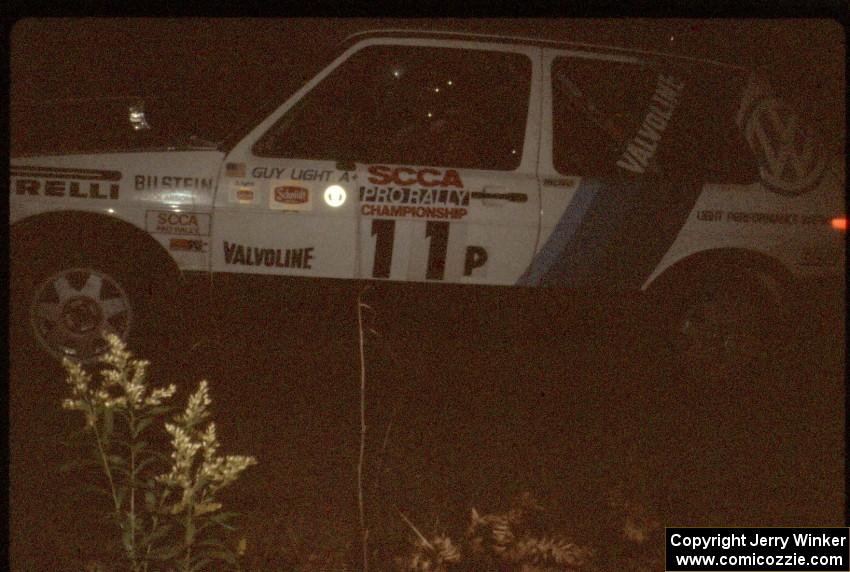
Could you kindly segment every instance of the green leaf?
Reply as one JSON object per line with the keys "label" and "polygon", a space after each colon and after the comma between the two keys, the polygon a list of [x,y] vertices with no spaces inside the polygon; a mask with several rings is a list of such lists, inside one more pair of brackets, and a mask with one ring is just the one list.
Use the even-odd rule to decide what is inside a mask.
{"label": "green leaf", "polygon": [[113,442],[118,444],[121,447],[127,449],[131,448],[133,443],[130,441],[118,437],[114,437]]}
{"label": "green leaf", "polygon": [[136,425],[133,435],[134,438],[141,434],[141,433],[155,421],[155,418],[151,417],[147,417],[140,420]]}
{"label": "green leaf", "polygon": [[222,527],[228,530],[236,530],[236,527],[226,524],[226,520],[220,520],[209,517],[199,528],[201,531],[212,526],[217,526]]}
{"label": "green leaf", "polygon": [[108,442],[113,432],[114,428],[114,417],[112,409],[105,409],[103,412],[103,424],[102,428],[103,432],[103,439]]}
{"label": "green leaf", "polygon": [[65,474],[79,470],[84,469],[84,461],[80,460],[72,460],[67,462],[60,465],[58,470],[61,474]]}
{"label": "green leaf", "polygon": [[155,529],[145,536],[144,537],[144,544],[152,544],[153,542],[162,538],[169,534],[173,530],[173,525],[169,524],[164,524],[160,525],[157,525]]}
{"label": "green leaf", "polygon": [[113,479],[116,475],[120,475],[123,478],[129,481],[131,476],[129,469],[118,466],[112,466],[110,469],[113,475]]}
{"label": "green leaf", "polygon": [[156,498],[154,493],[151,489],[144,492],[145,506],[149,512],[154,512],[156,505]]}
{"label": "green leaf", "polygon": [[141,441],[134,444],[130,447],[130,450],[135,453],[138,453],[144,449],[148,444],[146,441]]}
{"label": "green leaf", "polygon": [[111,498],[112,495],[111,490],[99,485],[95,485],[87,483],[81,485],[82,489],[90,493],[95,493],[99,496],[103,496]]}
{"label": "green leaf", "polygon": [[218,560],[222,560],[235,565],[237,560],[236,554],[230,551],[222,550],[224,551],[213,551],[207,554],[207,556],[213,559]]}
{"label": "green leaf", "polygon": [[123,506],[123,501],[126,495],[127,488],[123,487],[118,487],[115,496],[117,500],[118,506],[119,508]]}
{"label": "green leaf", "polygon": [[185,547],[180,543],[176,543],[173,545],[168,547],[157,549],[152,549],[150,557],[155,560],[163,561],[173,559],[182,553]]}
{"label": "green leaf", "polygon": [[147,412],[148,415],[153,416],[159,416],[169,412],[175,408],[172,406],[167,406],[161,405],[159,406],[151,407]]}
{"label": "green leaf", "polygon": [[122,535],[122,543],[126,551],[131,551],[133,547],[133,540],[130,528],[125,526]]}
{"label": "green leaf", "polygon": [[194,572],[200,570],[204,566],[212,562],[209,558],[201,558],[189,567],[189,571]]}
{"label": "green leaf", "polygon": [[108,462],[112,465],[121,466],[125,466],[127,463],[123,457],[119,455],[108,455],[107,458]]}
{"label": "green leaf", "polygon": [[150,465],[158,460],[158,459],[152,457],[144,458],[144,459],[137,463],[136,468],[136,473],[139,473]]}

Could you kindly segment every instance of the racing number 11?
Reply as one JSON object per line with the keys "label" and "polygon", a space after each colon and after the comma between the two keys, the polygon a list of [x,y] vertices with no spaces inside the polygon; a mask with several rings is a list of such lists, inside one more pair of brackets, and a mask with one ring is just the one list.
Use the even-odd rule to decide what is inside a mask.
{"label": "racing number 11", "polygon": [[[448,244],[449,222],[429,221],[426,224],[426,237],[430,238],[426,276],[426,280],[443,280],[445,272],[445,262]],[[395,232],[395,220],[373,219],[371,234],[376,237],[376,243],[372,277],[379,278],[388,278],[390,274]]]}

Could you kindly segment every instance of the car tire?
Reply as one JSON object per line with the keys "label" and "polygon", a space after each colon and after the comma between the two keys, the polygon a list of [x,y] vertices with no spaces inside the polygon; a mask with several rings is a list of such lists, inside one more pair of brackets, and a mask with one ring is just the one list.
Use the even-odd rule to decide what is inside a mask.
{"label": "car tire", "polygon": [[763,372],[788,343],[788,318],[786,304],[778,283],[765,274],[756,271],[729,269],[716,278],[679,284],[676,292],[668,289],[664,297],[667,305],[665,335],[672,352],[672,361],[682,367],[680,371],[691,377],[705,377],[717,381],[733,381],[742,374]]}
{"label": "car tire", "polygon": [[105,241],[96,229],[82,229],[62,237],[39,236],[31,232],[14,235],[11,245],[11,282],[10,300],[14,344],[21,349],[36,348],[59,361],[66,357],[82,363],[93,363],[106,350],[106,344],[101,332],[112,332],[137,347],[152,342],[154,336],[170,321],[162,301],[172,300],[177,285],[176,272],[162,260],[166,257],[150,253],[130,238]]}

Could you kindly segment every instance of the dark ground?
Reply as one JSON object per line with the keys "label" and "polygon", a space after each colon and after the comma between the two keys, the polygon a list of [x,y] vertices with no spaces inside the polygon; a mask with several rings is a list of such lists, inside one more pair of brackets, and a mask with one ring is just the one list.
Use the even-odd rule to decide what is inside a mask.
{"label": "dark ground", "polygon": [[[684,372],[665,353],[649,321],[625,306],[603,304],[580,309],[554,292],[523,290],[482,290],[437,286],[399,291],[384,284],[366,294],[373,309],[366,322],[380,334],[367,339],[368,410],[367,499],[376,559],[396,550],[410,534],[395,510],[403,510],[424,532],[461,532],[472,506],[487,511],[503,510],[518,492],[529,490],[542,499],[567,532],[587,543],[603,547],[623,516],[605,500],[616,494],[642,506],[665,526],[718,526],[841,525],[844,518],[844,333],[833,321],[808,312],[783,359],[736,379],[705,380],[696,372]],[[248,470],[228,495],[229,506],[242,512],[251,570],[284,570],[313,553],[330,553],[356,561],[357,551],[346,545],[357,536],[356,479],[359,421],[359,369],[355,304],[359,286],[349,283],[298,282],[281,289],[216,278],[217,303],[180,308],[194,338],[174,334],[130,345],[153,363],[150,384],[180,383],[179,404],[201,378],[209,379],[223,453],[255,454],[260,464]],[[60,475],[56,469],[68,456],[61,437],[82,420],[58,408],[65,389],[59,367],[17,347],[13,336],[10,378],[11,420],[11,549],[13,570],[80,570],[80,554],[95,555],[109,542],[92,522],[100,500],[80,491],[75,475]]]}

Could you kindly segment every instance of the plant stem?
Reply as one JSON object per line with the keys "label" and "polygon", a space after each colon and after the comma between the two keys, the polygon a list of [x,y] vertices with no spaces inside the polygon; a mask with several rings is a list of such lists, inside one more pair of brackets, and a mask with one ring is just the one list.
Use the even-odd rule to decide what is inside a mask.
{"label": "plant stem", "polygon": [[132,406],[129,409],[130,452],[130,526],[131,558],[135,572],[139,570],[139,566],[136,560],[135,541],[135,499],[136,481],[135,458],[135,421]]}
{"label": "plant stem", "polygon": [[97,446],[109,484],[116,512],[120,523],[120,507],[117,496],[111,470],[110,471],[108,460],[105,451],[104,452],[102,441],[96,425],[94,425],[93,429]]}
{"label": "plant stem", "polygon": [[365,450],[366,429],[365,412],[365,400],[366,378],[362,310],[363,306],[362,297],[366,290],[365,287],[358,297],[358,320],[360,363],[360,446],[357,472],[358,478],[358,502],[360,523],[362,538],[363,564],[363,572],[368,572],[368,530],[366,526],[363,495],[363,469]]}
{"label": "plant stem", "polygon": [[185,572],[189,572],[191,568],[190,566],[191,558],[191,547],[194,540],[193,537],[190,541],[189,528],[192,524],[192,508],[191,503],[186,508],[185,538],[186,549],[183,569]]}
{"label": "plant stem", "polygon": [[[95,423],[92,428],[94,433],[97,446],[106,476],[109,483],[111,493],[115,509],[115,512],[120,528],[123,515],[121,514],[120,505],[118,500],[114,482],[106,453],[103,447],[102,439]],[[129,557],[131,564],[135,569],[134,557],[131,550],[129,550]]]}

